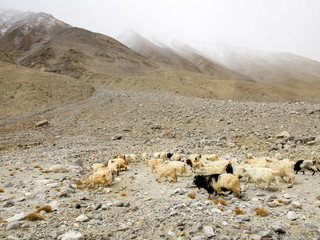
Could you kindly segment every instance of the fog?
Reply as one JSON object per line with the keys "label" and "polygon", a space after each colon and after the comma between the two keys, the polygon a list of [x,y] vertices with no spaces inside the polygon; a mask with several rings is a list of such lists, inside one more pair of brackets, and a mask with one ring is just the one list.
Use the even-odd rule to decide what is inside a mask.
{"label": "fog", "polygon": [[53,1],[41,0],[1,0],[0,8],[5,9],[13,8],[24,11],[45,12],[73,26],[80,27],[116,38],[126,31],[130,29],[150,39],[155,38],[166,43],[176,40],[193,45],[209,45],[218,42],[243,47],[268,51],[289,52],[320,61],[320,13],[320,1],[316,0],[213,0],[134,0],[93,0],[89,1],[79,0],[57,0]]}

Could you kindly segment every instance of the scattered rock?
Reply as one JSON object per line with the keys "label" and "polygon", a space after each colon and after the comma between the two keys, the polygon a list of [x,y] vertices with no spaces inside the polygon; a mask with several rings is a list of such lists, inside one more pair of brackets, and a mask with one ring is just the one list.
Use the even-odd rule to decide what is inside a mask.
{"label": "scattered rock", "polygon": [[275,222],[271,224],[271,227],[273,231],[279,234],[285,234],[286,232],[286,231],[282,226],[280,222]]}
{"label": "scattered rock", "polygon": [[113,140],[120,140],[124,137],[120,134],[117,134],[113,136],[112,139]]}
{"label": "scattered rock", "polygon": [[290,220],[295,220],[299,218],[299,215],[297,213],[293,211],[289,211],[286,216],[288,216],[286,217]]}
{"label": "scattered rock", "polygon": [[54,165],[50,167],[47,171],[53,173],[67,173],[68,171],[68,170],[65,166],[61,164],[56,164],[58,165]]}
{"label": "scattered rock", "polygon": [[24,220],[27,214],[23,212],[18,214],[17,214],[10,218],[9,218],[5,220],[9,223],[15,221],[19,221]]}
{"label": "scattered rock", "polygon": [[302,207],[303,206],[299,203],[300,202],[294,201],[291,203],[294,208],[296,208],[301,209]]}
{"label": "scattered rock", "polygon": [[84,222],[89,221],[89,218],[84,214],[82,214],[76,218],[76,222]]}
{"label": "scattered rock", "polygon": [[72,230],[58,237],[58,240],[84,240],[85,238],[85,237],[82,233]]}
{"label": "scattered rock", "polygon": [[210,226],[203,226],[203,231],[204,235],[208,238],[214,237],[216,235],[212,227]]}
{"label": "scattered rock", "polygon": [[37,122],[35,125],[35,127],[39,127],[44,126],[49,124],[48,120],[44,120]]}
{"label": "scattered rock", "polygon": [[20,228],[23,223],[19,221],[12,221],[8,223],[6,227],[6,230],[14,230],[18,228]]}
{"label": "scattered rock", "polygon": [[6,208],[14,206],[14,201],[10,200],[10,201],[5,202],[3,205],[4,208]]}

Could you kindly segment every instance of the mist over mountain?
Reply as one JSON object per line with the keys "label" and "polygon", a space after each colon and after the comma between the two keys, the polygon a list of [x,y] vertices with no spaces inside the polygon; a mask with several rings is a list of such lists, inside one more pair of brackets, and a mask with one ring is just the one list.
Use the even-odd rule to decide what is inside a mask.
{"label": "mist over mountain", "polygon": [[[3,72],[1,80],[4,86],[9,86],[8,81],[12,81],[12,75],[16,70],[21,76],[25,70],[33,78],[46,72],[58,75],[61,83],[74,82],[74,84],[67,84],[65,88],[61,87],[61,93],[53,91],[53,95],[71,92],[76,83],[79,95],[73,97],[69,100],[90,96],[92,89],[111,89],[184,96],[241,101],[274,102],[294,101],[320,102],[319,85],[319,63],[301,57],[288,54],[274,54],[256,55],[249,52],[238,52],[232,48],[219,52],[211,48],[207,50],[200,49],[177,42],[168,45],[148,40],[142,36],[132,32],[128,32],[119,38],[121,42],[105,35],[74,27],[45,13],[24,12],[12,10],[0,12],[0,60],[7,65],[16,65],[6,68],[15,70]],[[43,98],[43,94],[37,97],[32,86],[26,85],[21,96],[19,87],[2,89],[8,92],[6,101],[1,101],[2,109],[10,108],[10,95],[14,97],[19,107],[19,97],[32,91],[34,100]],[[54,104],[52,98],[48,98],[42,107]],[[88,90],[84,93],[79,90],[82,85]],[[57,85],[40,84],[40,86],[52,87]],[[46,81],[54,81],[52,77],[48,77]],[[45,81],[46,77],[41,77],[41,81]],[[29,97],[21,97],[21,101]],[[23,109],[33,109],[29,106]]]}
{"label": "mist over mountain", "polygon": [[222,64],[235,71],[240,72],[256,80],[273,84],[292,89],[299,88],[303,91],[307,91],[315,95],[319,94],[319,88],[314,88],[320,84],[320,63],[316,61],[297,55],[285,52],[268,52],[225,45],[219,45],[221,46],[204,47],[201,51],[205,56]]}
{"label": "mist over mountain", "polygon": [[[320,94],[320,63],[311,59],[286,52],[267,52],[259,50],[238,47],[220,43],[204,44],[200,46],[191,46],[182,42],[174,41],[170,44],[161,43],[156,38],[154,41],[162,46],[162,51],[168,49],[192,63],[198,68],[200,72],[208,74],[216,74],[219,72],[229,71],[229,76],[234,79],[240,76],[256,81],[267,83],[284,89],[293,91],[315,97]],[[150,47],[152,42],[138,35],[131,34],[131,37],[121,41],[134,50],[147,57],[150,57],[143,51],[146,41]]]}

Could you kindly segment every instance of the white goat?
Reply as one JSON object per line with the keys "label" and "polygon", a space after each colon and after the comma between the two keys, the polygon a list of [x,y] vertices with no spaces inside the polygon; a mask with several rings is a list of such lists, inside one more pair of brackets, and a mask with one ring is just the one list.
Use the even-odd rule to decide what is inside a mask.
{"label": "white goat", "polygon": [[187,164],[183,162],[179,161],[172,161],[168,162],[168,165],[170,165],[176,168],[177,171],[180,175],[181,176],[184,174],[188,174],[187,168]]}
{"label": "white goat", "polygon": [[[273,170],[269,168],[252,167],[248,167],[243,169],[244,171],[244,177],[248,177],[248,181],[251,177],[252,178],[256,186],[258,186],[263,189],[267,189],[270,185],[272,183],[273,183],[277,186],[279,191],[281,190],[280,184],[277,178],[276,179],[276,175],[278,175],[278,172]],[[261,185],[262,182],[266,182],[267,184],[267,186],[263,188]]]}
{"label": "white goat", "polygon": [[169,182],[173,182],[173,183],[177,181],[177,169],[173,166],[166,164],[156,165],[155,169],[159,176],[156,180],[156,182],[157,180],[160,184],[162,176],[163,177],[165,177],[168,182],[168,177],[170,177],[173,179]]}
{"label": "white goat", "polygon": [[162,159],[150,159],[149,161],[148,159],[148,164],[151,168],[151,172],[153,172],[153,171],[157,165],[163,164],[164,160]]}

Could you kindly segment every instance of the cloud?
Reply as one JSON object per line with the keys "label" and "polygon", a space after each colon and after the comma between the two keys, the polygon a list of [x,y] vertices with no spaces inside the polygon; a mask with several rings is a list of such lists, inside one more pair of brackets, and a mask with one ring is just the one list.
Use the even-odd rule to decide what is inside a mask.
{"label": "cloud", "polygon": [[116,38],[128,29],[132,29],[142,35],[149,37],[155,36],[159,39],[168,42],[174,39],[188,43],[197,42],[207,43],[214,42],[222,42],[239,46],[270,51],[286,51],[306,56],[320,61],[320,31],[318,30],[320,1],[316,0],[238,0],[137,0],[93,0],[89,1],[79,0],[57,0],[53,1],[33,0],[1,0],[0,8],[14,8],[22,10],[42,11],[52,14],[57,18],[75,26],[102,33]]}

